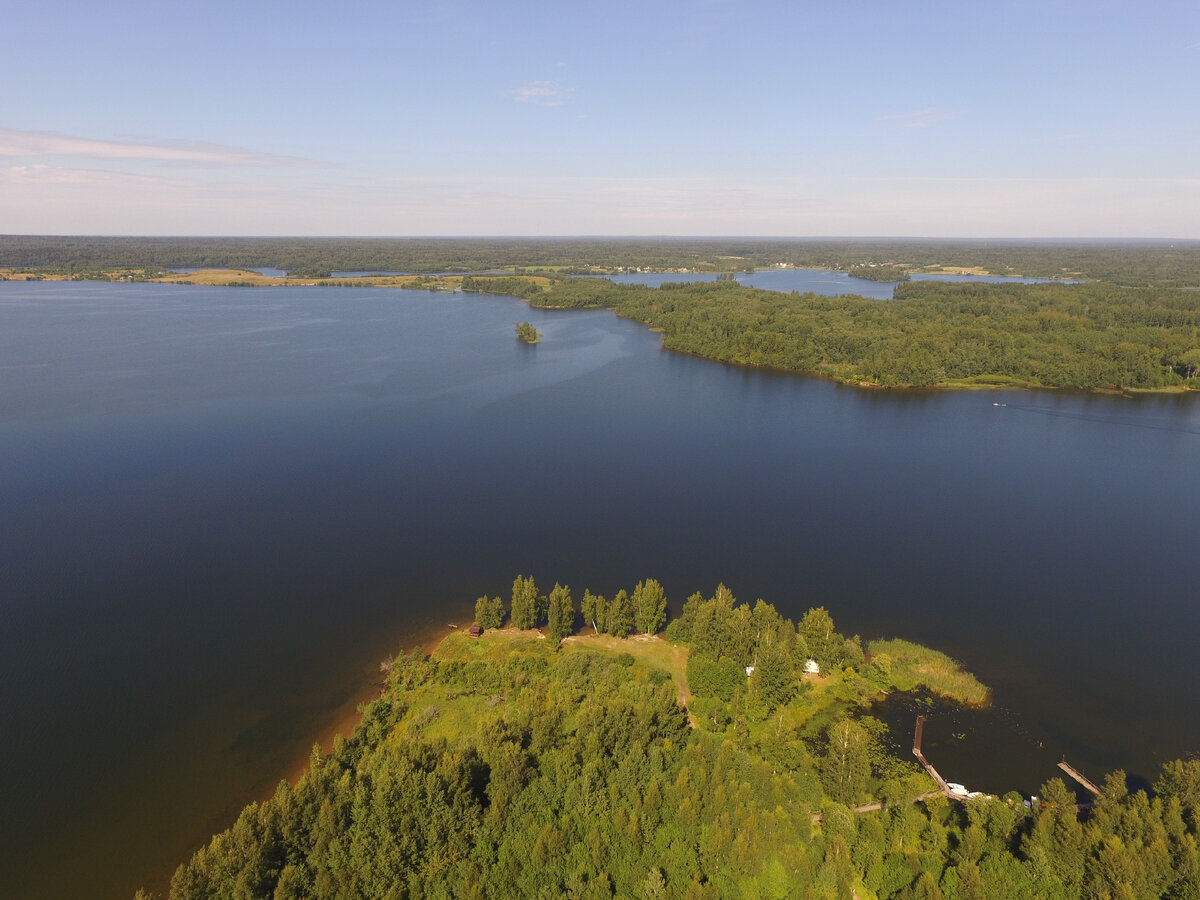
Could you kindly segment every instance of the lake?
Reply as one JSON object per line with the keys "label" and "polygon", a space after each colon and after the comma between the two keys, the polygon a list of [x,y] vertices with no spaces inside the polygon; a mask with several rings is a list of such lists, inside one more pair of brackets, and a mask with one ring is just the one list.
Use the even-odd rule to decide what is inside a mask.
{"label": "lake", "polygon": [[[908,637],[952,653],[995,689],[994,710],[928,726],[926,751],[945,776],[975,789],[1036,791],[1063,754],[1093,779],[1118,766],[1151,781],[1161,761],[1200,750],[1200,721],[1191,696],[1200,677],[1195,516],[1200,504],[1200,397],[1171,395],[1128,398],[1049,392],[898,393],[857,390],[814,379],[737,368],[662,351],[658,335],[608,313],[535,310],[512,298],[413,291],[0,282],[0,692],[9,729],[0,792],[0,896],[128,898],[139,884],[159,888],[172,869],[250,800],[267,796],[372,689],[381,658],[469,622],[479,594],[507,594],[516,573],[608,594],[655,576],[674,605],[723,581],[743,600],[767,599],[793,618],[824,604],[844,634]],[[527,318],[546,338],[534,347],[517,342],[513,325]],[[894,715],[900,745],[909,741],[904,710]]]}
{"label": "lake", "polygon": [[[812,269],[768,269],[735,274],[736,282],[750,287],[786,293],[812,293],[824,296],[836,296],[850,294],[877,299],[892,300],[897,281],[879,282],[853,277],[843,272]],[[715,282],[717,275],[710,273],[624,273],[605,277],[617,283],[641,284],[656,287],[668,282]],[[974,276],[947,274],[912,275],[912,280],[949,281],[968,281],[998,283],[1046,283],[1054,279],[1010,276]],[[1077,283],[1065,280],[1061,283]]]}

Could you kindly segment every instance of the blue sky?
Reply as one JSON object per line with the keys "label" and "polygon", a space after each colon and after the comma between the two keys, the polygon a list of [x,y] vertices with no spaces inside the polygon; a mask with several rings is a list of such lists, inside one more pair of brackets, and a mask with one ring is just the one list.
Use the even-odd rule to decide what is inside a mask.
{"label": "blue sky", "polygon": [[1200,238],[1200,5],[1193,2],[998,3],[843,0],[809,3],[723,2],[508,3],[108,2],[44,0],[6,10],[0,72],[0,233],[457,235],[532,234],[816,235]]}

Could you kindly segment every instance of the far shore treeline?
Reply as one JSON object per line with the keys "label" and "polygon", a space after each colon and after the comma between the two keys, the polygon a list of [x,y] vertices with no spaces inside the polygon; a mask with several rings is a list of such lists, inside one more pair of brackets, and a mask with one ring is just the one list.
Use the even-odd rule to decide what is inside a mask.
{"label": "far shore treeline", "polygon": [[887,690],[925,688],[981,703],[987,692],[951,659],[908,642],[844,638],[821,606],[793,624],[766,602],[740,604],[726,588],[689,597],[662,637],[668,602],[659,583],[649,578],[610,599],[556,583],[547,594],[519,575],[509,597],[480,597],[473,633],[454,631],[431,653],[403,653],[381,665],[385,683],[349,739],[336,738],[329,754],[314,746],[309,769],[295,785],[283,781],[269,800],[248,805],[235,822],[175,872],[171,898],[495,897],[806,898],[1092,898],[1195,897],[1200,889],[1200,760],[1165,764],[1152,792],[1127,790],[1124,772],[1110,773],[1092,807],[1082,811],[1060,778],[1051,778],[1030,803],[1017,794],[950,799],[892,738],[869,704]]}
{"label": "far shore treeline", "polygon": [[[236,268],[271,267],[311,277],[338,271],[478,272],[511,267],[556,270],[564,275],[635,269],[650,271],[745,272],[780,266],[851,271],[858,277],[876,278],[916,271],[957,271],[1053,278],[1078,278],[1131,286],[1200,287],[1200,240],[983,240],[783,238],[602,238],[505,237],[501,238],[163,237],[127,237],[0,235],[0,268],[25,268],[61,273],[98,273],[105,269]],[[872,274],[871,267],[889,267]]]}
{"label": "far shore treeline", "polygon": [[[1080,243],[844,241],[521,239],[194,239],[0,237],[0,278],[79,278],[128,281],[158,280],[241,286],[307,284],[502,293],[520,297],[536,307],[571,309],[606,308],[662,331],[664,347],[730,363],[817,375],[864,387],[901,388],[1051,387],[1090,390],[1182,391],[1200,388],[1200,242]],[[892,300],[765,291],[737,284],[731,273],[765,267],[820,265],[874,280],[897,280]],[[1060,281],[1037,284],[907,280],[911,272],[955,270],[960,264],[966,272],[1052,276]],[[633,271],[720,272],[716,283],[670,282],[655,288],[587,276]],[[234,267],[184,277],[163,267],[269,265],[289,271],[289,277],[274,278]],[[333,271],[406,271],[413,274],[331,278]],[[521,340],[535,340],[532,324]]]}

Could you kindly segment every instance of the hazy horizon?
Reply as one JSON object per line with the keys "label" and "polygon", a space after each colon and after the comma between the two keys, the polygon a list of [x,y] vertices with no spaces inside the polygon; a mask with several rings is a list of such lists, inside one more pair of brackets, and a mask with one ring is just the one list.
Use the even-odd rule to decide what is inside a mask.
{"label": "hazy horizon", "polygon": [[1126,237],[1113,235],[1052,237],[976,235],[954,236],[920,235],[823,235],[753,234],[621,234],[617,233],[543,234],[504,233],[476,234],[392,234],[276,233],[266,234],[234,233],[158,234],[132,233],[34,232],[0,233],[0,237],[174,240],[288,240],[391,240],[508,241],[512,240],[553,241],[617,240],[628,241],[704,241],[843,242],[958,243],[967,244],[992,242],[1010,244],[1080,245],[1117,245],[1200,244],[1200,238],[1165,236]]}

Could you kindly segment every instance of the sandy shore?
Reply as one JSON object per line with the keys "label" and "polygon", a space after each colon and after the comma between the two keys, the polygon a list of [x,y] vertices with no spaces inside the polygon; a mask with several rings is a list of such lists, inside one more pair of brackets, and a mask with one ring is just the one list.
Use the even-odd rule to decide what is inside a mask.
{"label": "sandy shore", "polygon": [[[336,736],[349,737],[363,716],[359,707],[379,697],[383,686],[383,674],[377,670],[371,676],[364,678],[359,690],[330,716],[328,723],[314,736],[301,756],[297,756],[281,776],[294,787],[309,768],[312,743],[319,743],[323,753],[328,753]],[[429,655],[454,628],[444,624],[440,629],[431,629],[427,632],[413,637],[410,647],[419,647]],[[457,623],[457,628],[466,629],[473,623],[468,621],[463,623]]]}

